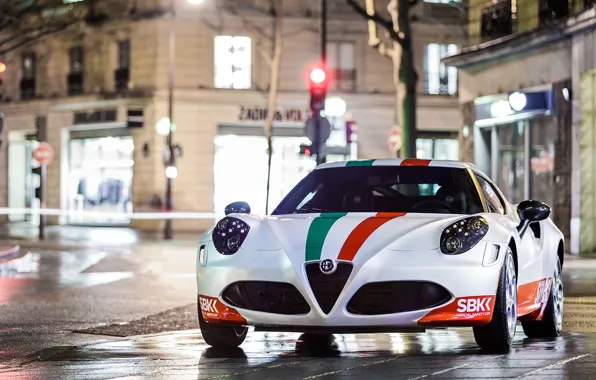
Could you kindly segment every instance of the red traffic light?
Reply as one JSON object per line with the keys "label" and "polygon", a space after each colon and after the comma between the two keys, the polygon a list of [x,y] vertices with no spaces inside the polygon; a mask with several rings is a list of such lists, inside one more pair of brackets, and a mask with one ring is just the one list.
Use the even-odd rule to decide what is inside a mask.
{"label": "red traffic light", "polygon": [[326,74],[325,71],[320,68],[316,68],[311,71],[310,76],[310,80],[315,83],[319,84],[324,82],[326,78]]}

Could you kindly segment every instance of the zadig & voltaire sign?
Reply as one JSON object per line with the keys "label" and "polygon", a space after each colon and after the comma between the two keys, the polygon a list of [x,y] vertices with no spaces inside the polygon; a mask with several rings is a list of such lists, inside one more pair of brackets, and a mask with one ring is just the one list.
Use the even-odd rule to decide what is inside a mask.
{"label": "zadig & voltaire sign", "polygon": [[[287,109],[277,108],[274,121],[279,122],[304,122],[308,119],[310,111],[307,109],[293,108]],[[265,107],[250,107],[240,106],[239,121],[265,121],[269,110]]]}

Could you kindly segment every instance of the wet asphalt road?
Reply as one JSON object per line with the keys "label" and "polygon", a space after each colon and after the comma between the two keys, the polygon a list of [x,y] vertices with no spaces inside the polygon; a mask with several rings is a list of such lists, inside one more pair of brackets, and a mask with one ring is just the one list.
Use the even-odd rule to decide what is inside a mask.
{"label": "wet asphalt road", "polygon": [[251,333],[240,349],[221,352],[206,346],[196,328],[196,290],[193,276],[195,246],[182,244],[148,244],[124,245],[115,243],[110,246],[69,248],[58,245],[24,245],[19,258],[0,263],[0,380],[40,379],[221,379],[394,379],[497,378],[596,379],[596,307],[588,297],[596,294],[596,261],[567,260],[564,274],[567,298],[564,335],[558,339],[545,341],[527,339],[519,326],[515,346],[510,353],[503,355],[480,352],[469,329],[436,330],[423,334],[380,334],[338,335],[327,345],[297,334]]}

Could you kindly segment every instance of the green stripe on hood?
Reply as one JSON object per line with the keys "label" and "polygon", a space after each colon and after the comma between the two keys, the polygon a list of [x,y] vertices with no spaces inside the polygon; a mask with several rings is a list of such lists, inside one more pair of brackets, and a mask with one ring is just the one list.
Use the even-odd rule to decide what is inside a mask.
{"label": "green stripe on hood", "polygon": [[348,161],[346,164],[347,167],[356,166],[372,166],[372,165],[376,160],[374,159],[370,159],[372,160],[362,160]]}
{"label": "green stripe on hood", "polygon": [[305,254],[305,261],[319,260],[321,256],[324,241],[330,230],[337,220],[347,215],[347,213],[325,213],[314,219],[311,224],[307,236]]}

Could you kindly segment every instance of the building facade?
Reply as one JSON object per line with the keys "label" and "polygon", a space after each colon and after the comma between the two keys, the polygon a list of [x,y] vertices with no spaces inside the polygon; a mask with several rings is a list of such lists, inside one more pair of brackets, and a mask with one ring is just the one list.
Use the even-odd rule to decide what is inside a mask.
{"label": "building facade", "polygon": [[[74,224],[128,225],[143,229],[161,229],[162,220],[130,220],[130,213],[159,209],[165,192],[164,138],[155,127],[168,116],[169,27],[173,27],[175,37],[173,106],[174,140],[182,154],[176,161],[178,176],[173,182],[173,210],[221,214],[228,202],[246,200],[254,212],[264,213],[267,158],[263,129],[270,72],[261,49],[268,49],[268,39],[255,31],[255,25],[266,36],[272,18],[256,14],[246,15],[241,6],[232,14],[222,7],[222,1],[207,1],[197,6],[181,0],[176,2],[176,17],[142,19],[131,22],[113,22],[100,27],[53,35],[15,50],[2,59],[7,67],[1,93],[0,111],[4,114],[0,196],[0,205],[15,208],[39,208],[35,190],[39,184],[37,164],[31,157],[40,128],[56,154],[47,169],[47,208],[66,210],[70,213],[49,219],[49,223]],[[327,142],[339,151],[328,159],[395,157],[387,141],[396,121],[391,61],[367,46],[367,23],[340,1],[330,1],[327,54],[333,80],[330,97],[343,100],[346,110],[331,121],[336,128]],[[416,65],[420,74],[418,121],[419,128],[418,157],[456,159],[459,154],[458,132],[460,128],[457,70],[440,63],[441,57],[457,52],[465,36],[457,25],[460,10],[444,3],[422,2],[414,11]],[[303,127],[308,116],[307,68],[321,57],[316,1],[298,2],[286,1],[281,81],[273,133],[274,152],[272,161],[270,209],[314,166],[314,160],[299,153],[300,144],[308,143]],[[213,215],[202,219],[174,220],[174,230],[202,231],[213,224]],[[129,110],[143,111],[143,127],[126,127]],[[357,141],[347,144],[345,125],[349,122],[357,126]],[[8,216],[11,222],[37,223],[34,217],[16,214]],[[156,7],[160,1],[139,2],[139,6]]]}
{"label": "building facade", "polygon": [[517,203],[525,199],[539,199],[551,205],[553,220],[566,236],[566,250],[575,253],[596,251],[595,224],[593,140],[595,124],[590,118],[594,111],[592,79],[596,56],[594,41],[595,1],[524,1],[506,0],[493,2],[475,1],[470,4],[469,45],[455,55],[442,59],[448,66],[458,68],[460,82],[459,95],[463,118],[461,137],[463,159],[474,162],[500,186],[509,201]]}

